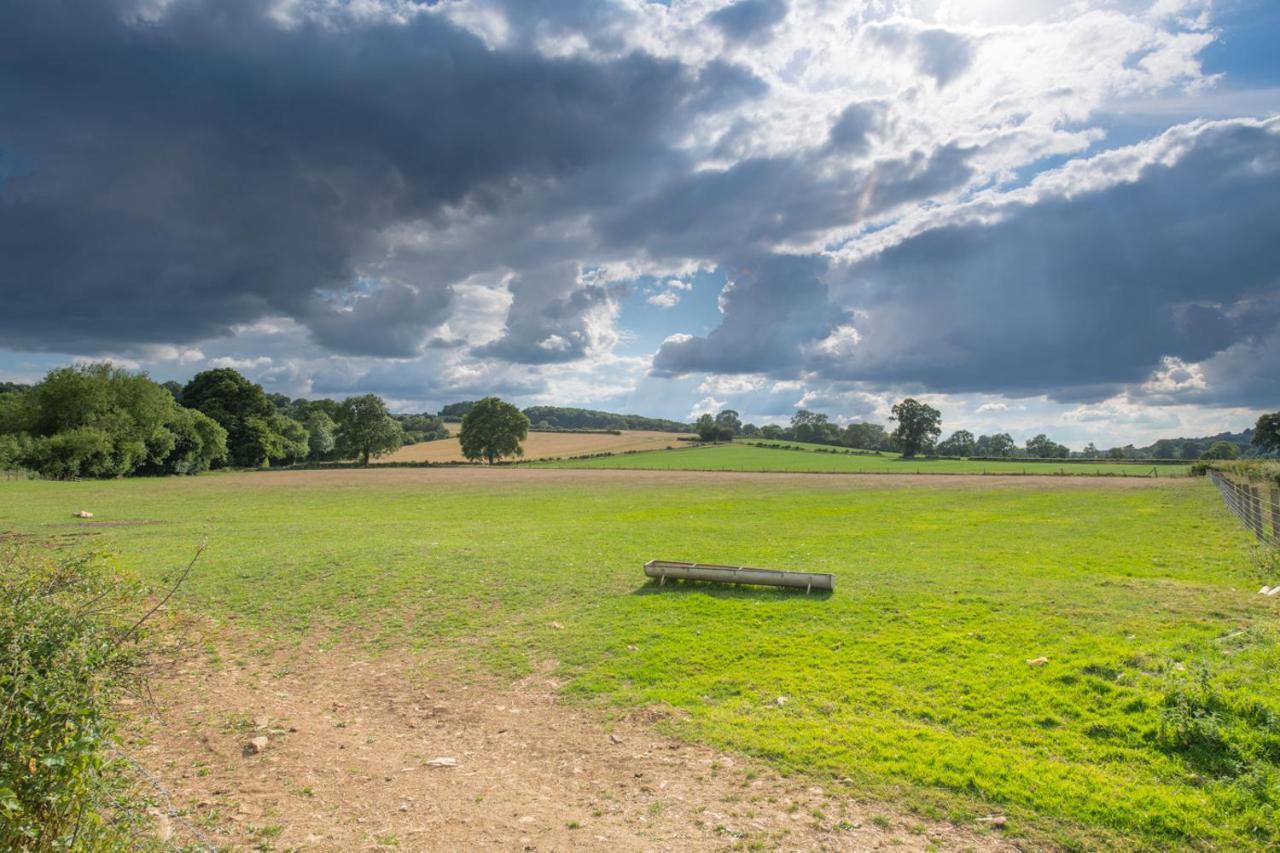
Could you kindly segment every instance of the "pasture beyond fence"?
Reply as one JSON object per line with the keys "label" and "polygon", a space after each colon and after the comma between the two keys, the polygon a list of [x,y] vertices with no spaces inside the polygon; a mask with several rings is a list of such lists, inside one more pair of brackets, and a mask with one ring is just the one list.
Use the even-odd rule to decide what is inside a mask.
{"label": "pasture beyond fence", "polygon": [[1264,482],[1259,483],[1235,478],[1220,471],[1210,469],[1207,474],[1222,496],[1227,507],[1245,526],[1249,528],[1260,542],[1275,547],[1280,547],[1280,484]]}

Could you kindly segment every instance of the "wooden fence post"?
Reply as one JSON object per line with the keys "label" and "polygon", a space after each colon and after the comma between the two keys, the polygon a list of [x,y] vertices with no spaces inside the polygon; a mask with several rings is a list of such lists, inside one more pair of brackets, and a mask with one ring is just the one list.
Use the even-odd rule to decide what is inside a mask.
{"label": "wooden fence post", "polygon": [[1277,544],[1280,544],[1280,487],[1271,487],[1270,492],[1270,506],[1272,534]]}

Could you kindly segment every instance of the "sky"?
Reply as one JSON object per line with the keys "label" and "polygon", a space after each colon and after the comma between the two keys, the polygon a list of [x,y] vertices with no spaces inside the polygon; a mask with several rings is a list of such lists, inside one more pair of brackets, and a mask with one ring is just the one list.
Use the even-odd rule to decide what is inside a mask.
{"label": "sky", "polygon": [[1280,404],[1280,3],[1263,0],[735,0],[441,0],[10,0],[0,5],[0,379],[31,381],[69,361],[106,360],[178,382],[211,367],[234,367],[275,393],[312,397],[380,393],[396,411],[435,411],[444,403],[495,394],[524,405],[570,405],[686,420],[730,406],[756,424],[785,422],[798,407],[826,413],[836,422],[885,422],[894,401],[913,395],[941,409],[944,431],[1044,433],[1077,449],[1240,430]]}

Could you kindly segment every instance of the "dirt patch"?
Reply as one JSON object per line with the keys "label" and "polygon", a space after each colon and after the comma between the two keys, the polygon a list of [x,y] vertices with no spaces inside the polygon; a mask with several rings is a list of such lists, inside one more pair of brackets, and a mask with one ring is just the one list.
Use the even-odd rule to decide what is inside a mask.
{"label": "dirt patch", "polygon": [[[667,432],[635,430],[622,432],[617,435],[606,433],[556,433],[530,432],[523,444],[525,459],[541,459],[603,453],[656,450],[687,445],[679,440],[679,434]],[[406,446],[379,461],[389,462],[464,462],[457,437]]]}
{"label": "dirt patch", "polygon": [[391,848],[418,850],[504,849],[509,850],[723,850],[739,845],[788,850],[948,849],[1014,849],[994,830],[970,829],[916,819],[882,805],[856,801],[805,783],[781,778],[752,761],[655,735],[652,722],[662,714],[644,711],[610,722],[558,702],[559,686],[548,669],[512,685],[454,679],[405,657],[361,658],[309,648],[260,654],[222,640],[202,642],[204,653],[185,652],[154,680],[154,705],[136,706],[126,750],[168,790],[175,807],[212,842],[234,848],[344,850]]}
{"label": "dirt patch", "polygon": [[361,468],[250,472],[220,475],[219,480],[228,485],[295,488],[305,485],[330,486],[373,484],[532,484],[650,483],[655,484],[724,484],[746,483],[833,489],[919,488],[994,489],[1089,488],[1093,489],[1172,488],[1192,486],[1198,479],[1189,477],[1169,478],[1027,475],[919,474],[667,471],[647,470],[535,468],[519,466],[470,466],[453,468]]}

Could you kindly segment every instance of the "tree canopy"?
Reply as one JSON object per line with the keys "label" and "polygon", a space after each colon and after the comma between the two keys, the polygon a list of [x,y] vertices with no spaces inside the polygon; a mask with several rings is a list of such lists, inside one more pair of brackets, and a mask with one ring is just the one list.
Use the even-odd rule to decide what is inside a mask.
{"label": "tree canopy", "polygon": [[232,465],[243,467],[261,467],[275,460],[292,460],[298,458],[300,448],[308,442],[300,436],[296,423],[278,410],[261,386],[254,383],[233,369],[219,368],[196,374],[181,391],[182,405],[204,412],[226,430],[229,460]]}
{"label": "tree canopy", "polygon": [[1239,450],[1238,446],[1230,442],[1224,441],[1217,441],[1201,454],[1200,458],[1206,460],[1229,460],[1239,458]]}
{"label": "tree canopy", "polygon": [[513,405],[495,397],[487,397],[477,402],[471,410],[463,417],[459,437],[462,452],[465,458],[471,461],[483,459],[491,464],[505,457],[523,455],[522,441],[527,438],[530,423],[528,417]]}
{"label": "tree canopy", "polygon": [[1252,444],[1262,448],[1264,452],[1280,453],[1280,411],[1262,415],[1256,423]]}
{"label": "tree canopy", "polygon": [[937,451],[940,455],[960,457],[967,457],[973,455],[977,444],[975,437],[969,430],[957,430],[937,446]]}
{"label": "tree canopy", "polygon": [[733,440],[735,434],[732,428],[720,422],[718,418],[708,413],[703,413],[695,423],[695,430],[698,435],[699,441],[706,442],[729,442]]}
{"label": "tree canopy", "polygon": [[941,432],[941,413],[933,407],[912,398],[907,398],[892,407],[890,420],[896,422],[897,426],[892,434],[892,438],[899,448],[903,457],[910,459],[922,451],[930,449]]}
{"label": "tree canopy", "polygon": [[388,413],[382,400],[373,393],[361,396],[349,398],[341,404],[337,428],[336,442],[338,451],[346,457],[358,457],[362,464],[367,465],[371,459],[393,451],[402,446],[404,435],[400,424]]}
{"label": "tree canopy", "polygon": [[168,390],[141,374],[133,374],[107,363],[58,368],[27,391],[5,395],[0,403],[0,434],[5,437],[0,450],[0,464],[21,466],[51,478],[114,477],[136,474],[185,474],[201,472],[227,455],[226,432],[210,418],[179,406]]}

